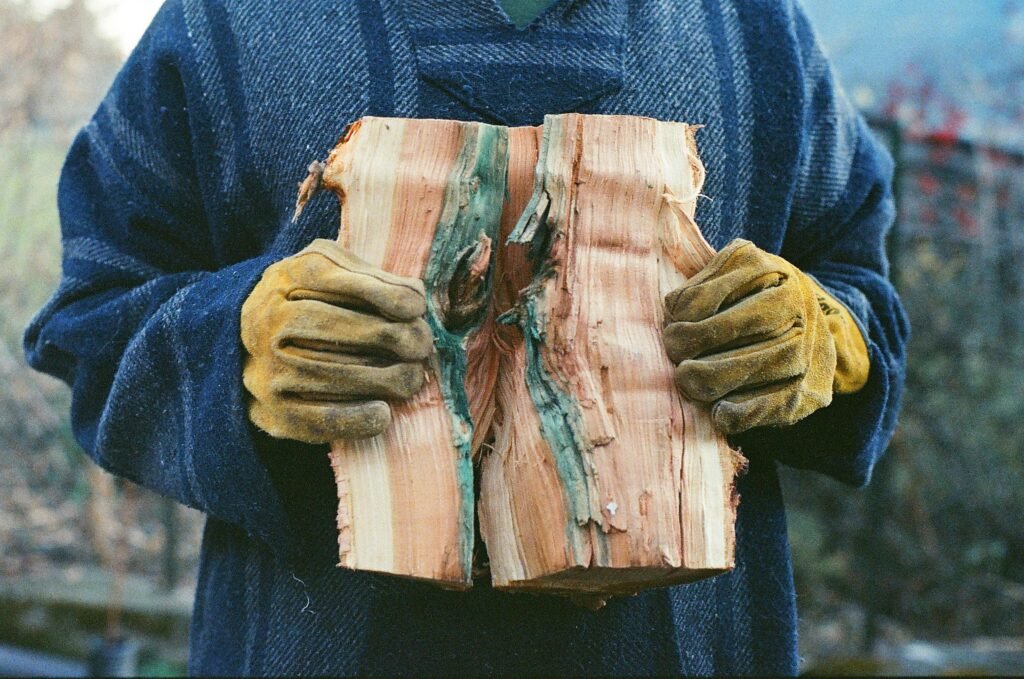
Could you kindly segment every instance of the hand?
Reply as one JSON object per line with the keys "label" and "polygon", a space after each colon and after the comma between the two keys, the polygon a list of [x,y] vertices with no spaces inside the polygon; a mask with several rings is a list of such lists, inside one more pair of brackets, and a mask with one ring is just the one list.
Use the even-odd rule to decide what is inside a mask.
{"label": "hand", "polygon": [[391,421],[389,400],[408,399],[422,387],[424,376],[423,362],[433,350],[431,329],[421,317],[426,311],[424,286],[420,280],[393,275],[364,262],[333,241],[320,239],[295,255],[269,266],[244,304],[241,313],[241,339],[248,353],[243,370],[243,381],[251,397],[248,414],[255,425],[272,436],[312,443],[322,443],[338,439],[371,437],[383,432]]}
{"label": "hand", "polygon": [[815,281],[784,259],[761,250],[749,241],[736,239],[715,256],[702,271],[665,297],[666,325],[663,336],[668,355],[676,366],[675,380],[680,392],[690,400],[713,404],[712,415],[717,426],[726,434],[738,433],[757,426],[787,426],[831,403],[834,393],[854,393],[867,382],[869,359],[864,340],[849,311],[819,287]]}

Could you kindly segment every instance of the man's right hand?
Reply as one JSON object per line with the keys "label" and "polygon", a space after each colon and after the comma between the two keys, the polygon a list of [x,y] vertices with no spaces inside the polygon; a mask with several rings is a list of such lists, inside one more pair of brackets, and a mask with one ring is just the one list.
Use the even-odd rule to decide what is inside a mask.
{"label": "man's right hand", "polygon": [[253,423],[271,436],[319,444],[334,440],[372,437],[384,431],[392,419],[388,400],[407,399],[421,388],[424,378],[424,361],[434,349],[429,325],[422,319],[426,309],[424,285],[420,280],[393,275],[361,260],[332,240],[318,239],[298,254],[269,266],[243,306],[241,314],[241,339],[248,353],[243,370],[243,381],[251,397],[248,414]]}

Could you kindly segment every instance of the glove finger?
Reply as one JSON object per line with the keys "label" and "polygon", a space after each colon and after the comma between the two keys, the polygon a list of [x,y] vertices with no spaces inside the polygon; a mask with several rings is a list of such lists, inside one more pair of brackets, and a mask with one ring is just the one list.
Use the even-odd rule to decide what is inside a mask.
{"label": "glove finger", "polygon": [[712,417],[717,428],[727,434],[737,434],[757,426],[789,426],[803,419],[817,410],[828,405],[831,401],[826,392],[819,394],[808,392],[801,387],[801,378],[797,377],[787,382],[731,395],[717,402],[712,409]]}
{"label": "glove finger", "polygon": [[752,347],[745,347],[707,356],[701,359],[687,360],[680,363],[675,370],[675,382],[682,394],[690,400],[701,402],[713,402],[732,392],[777,382],[803,375],[807,367],[806,357],[803,345],[803,327],[794,327],[779,337]]}
{"label": "glove finger", "polygon": [[408,399],[418,392],[424,381],[424,368],[422,363],[401,363],[380,367],[349,365],[333,362],[321,362],[292,358],[284,370],[280,370],[271,380],[271,388],[274,393],[286,398],[295,395],[306,400],[329,401],[346,401],[372,399]]}
{"label": "glove finger", "polygon": [[790,286],[780,286],[761,291],[710,317],[698,322],[679,321],[670,324],[664,329],[663,338],[668,355],[674,364],[706,354],[722,352],[735,347],[753,345],[782,335],[793,327],[800,319],[802,308],[798,299],[793,299],[794,288]]}
{"label": "glove finger", "polygon": [[360,274],[367,275],[379,280],[385,284],[412,288],[423,296],[423,282],[417,278],[398,275],[371,264],[354,253],[336,241],[328,239],[315,239],[302,253],[314,253],[319,254],[330,260],[339,268]]}
{"label": "glove finger", "polygon": [[378,367],[383,367],[395,364],[397,360],[392,356],[387,356],[376,354],[344,352],[338,349],[335,343],[306,340],[300,346],[293,344],[282,347],[275,353],[278,359],[286,362],[295,359],[300,359],[322,363]]}
{"label": "glove finger", "polygon": [[723,248],[717,252],[699,272],[688,279],[687,285],[695,285],[706,281],[718,275],[721,271],[738,252],[746,250],[750,247],[755,247],[751,241],[740,238],[736,238],[731,241]]}
{"label": "glove finger", "polygon": [[327,443],[335,440],[369,438],[380,434],[389,426],[391,419],[390,405],[382,401],[371,401],[348,403],[305,401],[298,399],[286,399],[269,402],[253,402],[250,407],[250,418],[255,425],[273,437],[300,441],[313,444]]}
{"label": "glove finger", "polygon": [[375,315],[338,307],[316,300],[302,300],[289,303],[285,322],[279,335],[275,337],[274,346],[279,349],[295,346],[317,350],[329,349],[343,353],[364,353],[393,356],[403,361],[419,361],[428,357],[433,349],[433,337],[429,325],[422,319],[403,321],[391,321]]}
{"label": "glove finger", "polygon": [[729,247],[718,254],[702,272],[683,285],[668,294],[665,298],[666,318],[671,321],[695,322],[703,320],[755,292],[783,284],[788,278],[784,260],[768,254],[747,241],[734,241]]}
{"label": "glove finger", "polygon": [[373,266],[359,258],[333,241],[318,239],[296,256],[297,263],[292,273],[293,289],[289,291],[288,299],[313,299],[333,304],[372,311],[394,320],[409,320],[422,316],[426,310],[425,288],[422,281],[415,278],[399,276]]}

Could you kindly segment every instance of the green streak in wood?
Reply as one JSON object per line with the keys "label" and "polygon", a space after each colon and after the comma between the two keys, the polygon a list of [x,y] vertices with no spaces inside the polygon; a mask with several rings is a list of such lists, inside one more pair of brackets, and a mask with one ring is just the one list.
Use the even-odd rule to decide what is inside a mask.
{"label": "green streak in wood", "polygon": [[[552,212],[552,193],[558,200],[564,186],[550,192],[547,184],[550,179],[545,170],[552,147],[558,150],[564,130],[561,117],[547,116],[545,122],[535,178],[534,192],[528,205],[506,242],[529,246],[529,257],[537,273],[522,297],[518,308],[500,320],[507,323],[517,322],[524,333],[527,363],[526,377],[528,389],[540,419],[543,436],[551,448],[564,489],[570,515],[578,526],[584,526],[593,518],[583,453],[592,448],[586,435],[581,409],[575,398],[547,368],[542,351],[549,321],[544,311],[546,281],[557,274],[550,259],[551,243],[559,236]],[[579,549],[579,534],[570,523],[567,527],[569,543]]]}
{"label": "green streak in wood", "polygon": [[[508,156],[508,128],[479,124],[467,124],[463,129],[463,146],[449,176],[440,216],[424,277],[427,294],[427,321],[433,332],[437,354],[436,364],[442,395],[452,419],[453,441],[459,452],[458,479],[461,498],[460,532],[462,561],[468,580],[470,576],[474,533],[474,479],[471,455],[473,427],[465,385],[468,368],[467,346],[470,338],[479,327],[487,310],[487,304],[480,304],[478,308],[453,303],[453,298],[462,298],[461,291],[452,287],[466,284],[466,268],[472,257],[486,251],[482,244],[486,237],[493,241],[497,238],[506,187]],[[486,300],[490,296],[494,254],[492,248],[484,277],[470,296]]]}

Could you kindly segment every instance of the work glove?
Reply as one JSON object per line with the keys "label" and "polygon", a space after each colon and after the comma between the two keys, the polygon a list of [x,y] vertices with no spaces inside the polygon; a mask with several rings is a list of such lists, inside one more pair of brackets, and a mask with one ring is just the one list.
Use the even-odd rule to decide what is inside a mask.
{"label": "work glove", "polygon": [[424,361],[433,350],[432,332],[422,317],[426,310],[424,285],[420,280],[393,275],[363,261],[333,241],[318,239],[299,253],[269,266],[243,305],[241,313],[241,339],[246,351],[242,380],[250,396],[248,416],[255,425],[272,436],[310,443],[375,436],[385,430],[391,420],[390,401],[412,397],[424,381]]}
{"label": "work glove", "polygon": [[713,257],[703,270],[665,297],[666,324],[663,337],[669,358],[676,364],[675,379],[678,389],[689,400],[712,404],[712,418],[719,429],[730,435],[758,426],[787,426],[830,404],[834,394],[856,393],[866,384],[870,362],[864,339],[849,311],[804,273],[781,257],[765,252],[746,240],[736,239]]}

